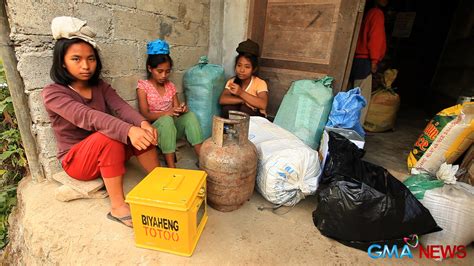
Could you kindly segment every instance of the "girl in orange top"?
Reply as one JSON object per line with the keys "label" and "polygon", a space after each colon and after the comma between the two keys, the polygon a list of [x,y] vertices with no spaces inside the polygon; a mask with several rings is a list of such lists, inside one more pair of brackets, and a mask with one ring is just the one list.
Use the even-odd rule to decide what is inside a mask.
{"label": "girl in orange top", "polygon": [[248,39],[247,41],[240,43],[236,51],[240,53],[236,56],[235,69],[235,77],[231,78],[226,84],[225,88],[220,97],[220,103],[222,106],[222,117],[228,118],[228,112],[231,110],[235,110],[244,112],[252,116],[266,116],[266,109],[268,102],[268,92],[267,85],[265,81],[256,76],[258,69],[258,57],[259,49],[258,44]]}

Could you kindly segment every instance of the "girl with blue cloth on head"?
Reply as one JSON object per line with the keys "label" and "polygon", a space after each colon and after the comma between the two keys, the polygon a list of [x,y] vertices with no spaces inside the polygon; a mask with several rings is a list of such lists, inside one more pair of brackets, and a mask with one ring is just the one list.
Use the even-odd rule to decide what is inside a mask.
{"label": "girl with blue cloth on head", "polygon": [[174,84],[168,80],[173,64],[173,62],[169,54],[169,46],[167,42],[158,39],[147,43],[147,52],[148,56],[146,61],[147,79],[138,81],[137,89],[138,103],[140,113],[159,131],[158,144],[164,156],[168,167],[175,168],[175,162],[176,140],[185,136],[193,147],[198,157],[203,139],[202,129],[195,114],[189,111],[187,106],[184,102],[180,103],[176,93],[176,88]]}

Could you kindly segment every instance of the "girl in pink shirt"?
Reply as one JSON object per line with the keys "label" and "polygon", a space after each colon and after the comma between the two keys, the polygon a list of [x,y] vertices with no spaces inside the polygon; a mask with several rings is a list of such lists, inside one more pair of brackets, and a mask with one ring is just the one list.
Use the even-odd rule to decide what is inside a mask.
{"label": "girl in pink shirt", "polygon": [[169,45],[164,41],[158,39],[147,44],[147,52],[148,56],[146,64],[147,70],[147,80],[139,80],[137,87],[138,102],[140,113],[152,123],[159,133],[158,144],[164,156],[168,167],[175,168],[175,162],[176,140],[180,138],[185,137],[194,148],[198,157],[203,140],[202,131],[198,120],[195,114],[189,111],[185,103],[180,103],[176,93],[176,87],[168,78],[174,63],[169,55]]}

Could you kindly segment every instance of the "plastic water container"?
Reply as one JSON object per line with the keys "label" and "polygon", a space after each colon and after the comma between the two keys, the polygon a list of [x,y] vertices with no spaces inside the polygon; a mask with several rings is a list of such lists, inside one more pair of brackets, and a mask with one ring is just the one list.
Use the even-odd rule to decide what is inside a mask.
{"label": "plastic water container", "polygon": [[205,171],[165,168],[157,167],[149,174],[134,188],[126,195],[126,202],[130,204],[136,246],[151,249],[187,256],[191,256],[197,244],[208,218],[206,200],[206,179],[207,175]]}

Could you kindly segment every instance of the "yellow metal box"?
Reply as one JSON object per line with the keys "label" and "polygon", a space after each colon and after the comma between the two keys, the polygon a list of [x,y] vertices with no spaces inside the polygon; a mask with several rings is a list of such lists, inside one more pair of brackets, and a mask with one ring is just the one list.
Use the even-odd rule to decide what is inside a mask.
{"label": "yellow metal box", "polygon": [[180,255],[191,256],[208,219],[206,199],[206,172],[202,171],[157,167],[149,174],[134,188],[126,195],[126,202],[130,204],[136,246],[140,247],[158,250]]}

